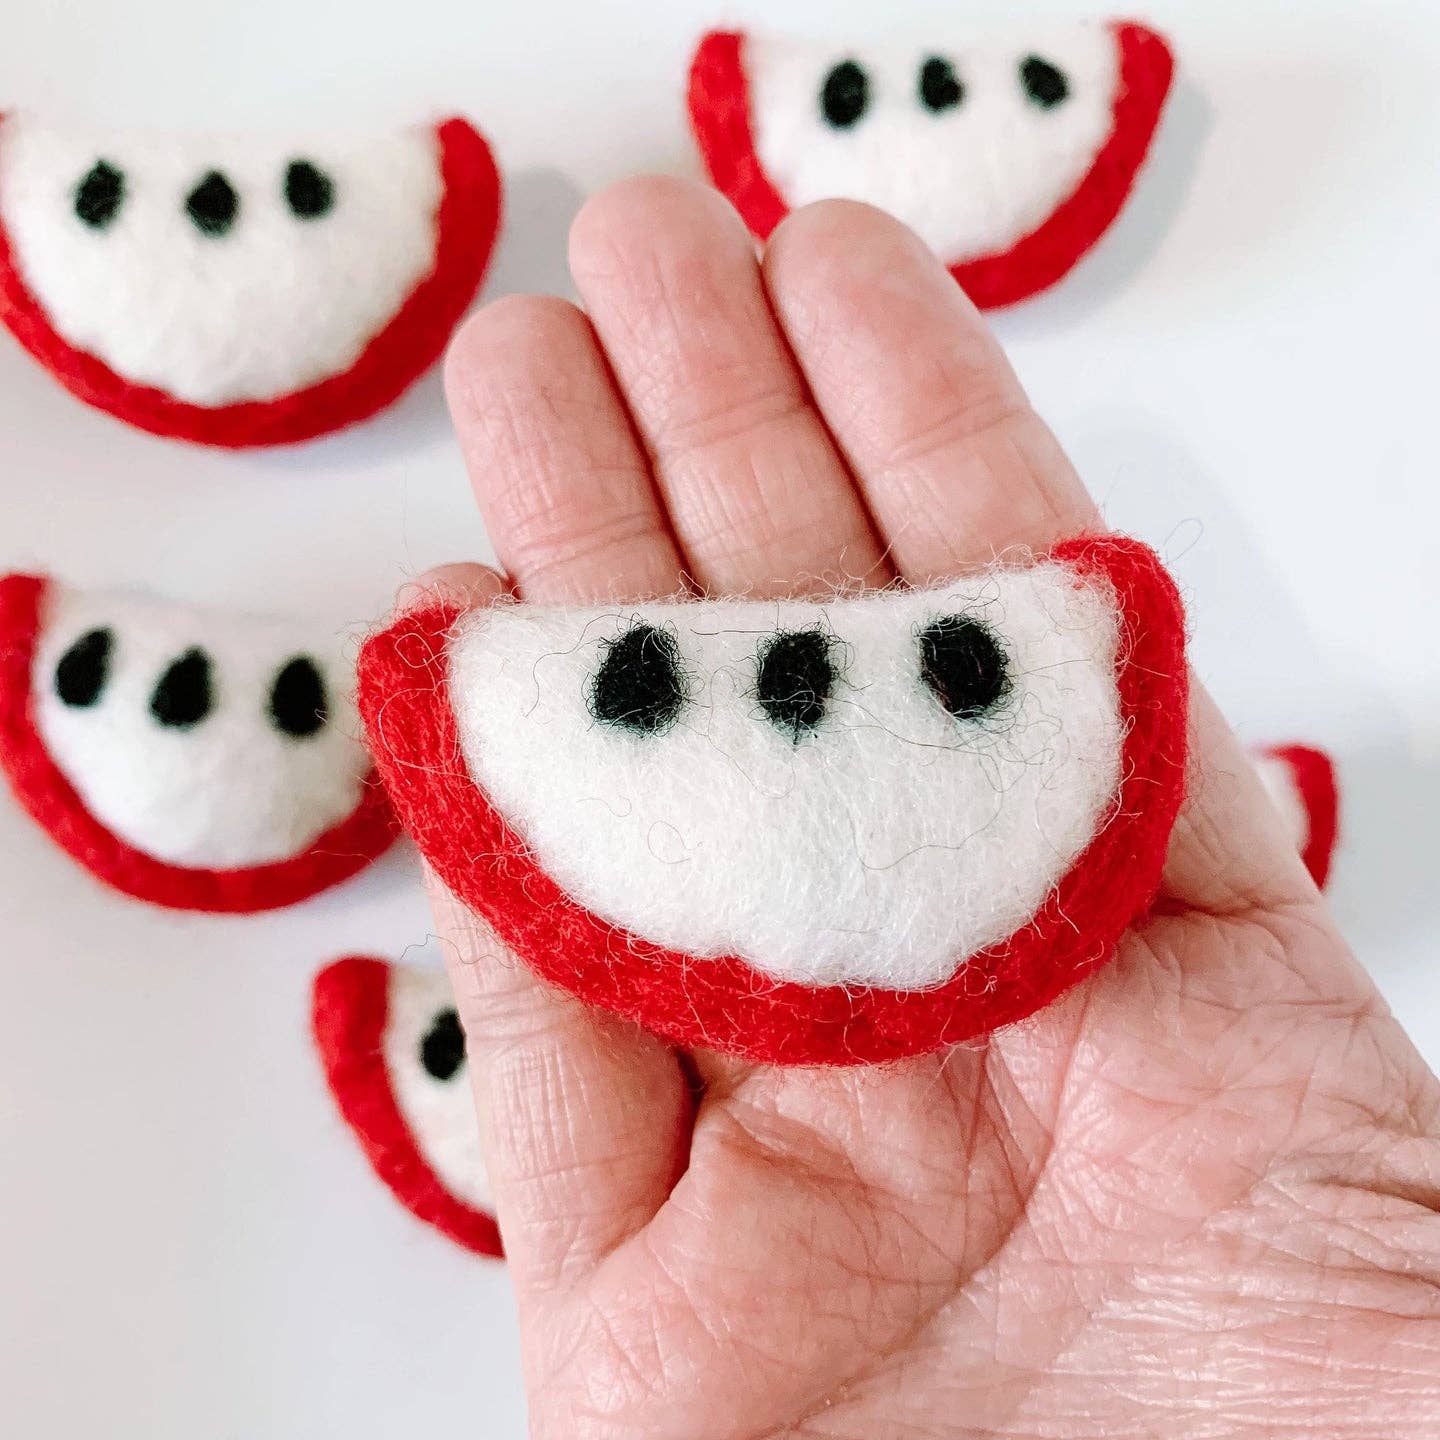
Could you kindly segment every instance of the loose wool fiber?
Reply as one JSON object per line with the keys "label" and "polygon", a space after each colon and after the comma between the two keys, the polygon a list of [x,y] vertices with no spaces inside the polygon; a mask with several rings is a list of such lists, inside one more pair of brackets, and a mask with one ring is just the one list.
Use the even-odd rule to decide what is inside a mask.
{"label": "loose wool fiber", "polygon": [[[896,591],[825,603],[725,601],[647,606],[638,614],[674,636],[687,699],[674,723],[658,734],[621,733],[594,718],[586,697],[605,649],[636,622],[633,609],[551,610],[503,605],[474,612],[452,636],[450,694],[468,770],[521,836],[539,865],[581,904],[612,925],[700,959],[737,954],[768,976],[810,985],[861,984],[920,990],[950,977],[960,957],[1002,939],[1024,922],[1091,839],[1115,790],[1122,747],[1114,673],[1115,621],[1108,598],[1057,565],[970,578],[938,590]],[[984,719],[958,723],[921,682],[915,637],[935,616],[977,616],[1001,638],[1011,675],[1008,693]],[[767,635],[817,628],[833,637],[840,671],[821,720],[800,737],[766,720],[756,701],[756,652]]]}

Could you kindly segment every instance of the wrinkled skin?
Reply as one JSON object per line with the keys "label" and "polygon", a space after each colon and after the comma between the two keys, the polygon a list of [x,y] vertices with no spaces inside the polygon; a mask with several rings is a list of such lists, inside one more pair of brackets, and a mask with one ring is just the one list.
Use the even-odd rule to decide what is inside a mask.
{"label": "wrinkled skin", "polygon": [[[974,1437],[1432,1437],[1440,1428],[1440,1089],[1342,941],[1225,724],[1202,693],[1193,704],[1191,792],[1171,847],[1162,913],[1127,937],[1114,964],[1038,1016],[981,1044],[883,1069],[798,1072],[673,1051],[540,985],[443,895],[435,894],[482,1104],[484,1140],[518,1304],[533,1435],[548,1440]],[[448,393],[477,497],[508,578],[468,565],[432,573],[421,585],[483,604],[504,588],[552,604],[659,596],[681,586],[764,595],[846,582],[931,581],[1016,544],[1041,545],[1100,523],[1095,507],[973,309],[913,237],[877,211],[831,202],[791,216],[761,256],[721,199],[676,180],[634,180],[591,200],[572,232],[571,267],[588,315],[556,298],[508,297],[473,318],[449,358]]]}

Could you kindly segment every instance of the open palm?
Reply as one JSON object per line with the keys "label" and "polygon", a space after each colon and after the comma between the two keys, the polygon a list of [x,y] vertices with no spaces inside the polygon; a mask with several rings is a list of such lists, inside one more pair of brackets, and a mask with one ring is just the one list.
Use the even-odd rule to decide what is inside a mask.
{"label": "open palm", "polygon": [[[1192,714],[1193,775],[1156,916],[1126,939],[1114,964],[1033,1019],[968,1048],[880,1069],[780,1070],[703,1053],[686,1056],[540,985],[443,893],[435,896],[472,1057],[490,1176],[517,1293],[533,1434],[543,1440],[963,1437],[1433,1436],[1440,1427],[1440,1090],[1343,944],[1228,728],[1201,695]],[[789,218],[757,261],[751,240],[721,199],[679,181],[642,180],[615,187],[587,205],[572,234],[572,269],[589,315],[555,298],[507,298],[479,314],[458,339],[447,370],[452,407],[478,499],[509,579],[469,565],[435,573],[427,583],[482,603],[505,587],[547,603],[650,598],[682,588],[758,595],[941,578],[1015,545],[1041,546],[1100,524],[1091,500],[966,299],[908,231],[866,207],[829,202]]]}

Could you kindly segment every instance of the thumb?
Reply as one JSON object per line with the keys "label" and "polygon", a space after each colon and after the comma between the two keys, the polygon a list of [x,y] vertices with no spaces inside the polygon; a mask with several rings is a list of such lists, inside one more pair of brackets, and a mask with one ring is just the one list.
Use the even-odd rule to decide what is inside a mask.
{"label": "thumb", "polygon": [[[692,1121],[689,1090],[676,1053],[634,1026],[594,1012],[537,979],[426,867],[425,882],[466,1039],[488,1177],[517,1292],[555,1286],[592,1267],[652,1219],[684,1167]],[[401,593],[401,609],[439,599],[471,608],[492,602],[509,592],[503,577],[476,564],[434,570]]]}
{"label": "thumb", "polygon": [[427,888],[466,1039],[486,1167],[506,1253],[519,1288],[552,1288],[592,1269],[654,1217],[684,1168],[691,1123],[690,1095],[676,1055],[654,1038],[625,1022],[594,1012],[535,978],[480,919],[461,906],[428,871]]}

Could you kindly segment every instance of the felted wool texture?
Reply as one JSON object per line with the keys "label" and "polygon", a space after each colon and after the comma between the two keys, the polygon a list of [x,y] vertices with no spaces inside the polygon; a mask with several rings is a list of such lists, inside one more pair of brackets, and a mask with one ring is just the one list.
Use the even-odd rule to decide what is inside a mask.
{"label": "felted wool texture", "polygon": [[443,972],[360,956],[336,961],[316,975],[312,997],[312,1026],[328,1084],[344,1119],[355,1133],[375,1173],[409,1211],[473,1253],[499,1257],[501,1248],[480,1150],[474,1096],[465,1062],[444,1078],[431,1073],[425,1062],[427,1037],[454,1015],[450,986]]}
{"label": "felted wool texture", "polygon": [[1252,749],[1252,758],[1269,795],[1285,819],[1304,862],[1317,887],[1324,889],[1328,882],[1339,835],[1339,789],[1332,757],[1316,747],[1298,744],[1285,744]]}
{"label": "felted wool texture", "polygon": [[[1025,922],[1092,838],[1118,782],[1122,738],[1115,678],[1115,622],[1109,596],[1060,565],[1043,565],[971,577],[936,590],[895,591],[825,602],[712,601],[578,610],[493,606],[468,616],[450,640],[450,697],[468,770],[554,881],[595,915],[647,940],[701,959],[737,954],[769,977],[806,984],[881,985],[917,991],[951,978],[959,959],[1005,937]],[[686,698],[674,722],[655,734],[627,734],[595,719],[587,698],[607,652],[640,619],[673,637]],[[1011,688],[993,711],[970,723],[956,722],[921,680],[916,637],[931,621],[955,614],[977,619],[997,637],[1006,656]],[[804,735],[768,722],[756,699],[757,653],[768,636],[817,632],[832,637],[840,671],[821,720]]]}
{"label": "felted wool texture", "polygon": [[[983,715],[948,714],[921,674],[922,631],[936,597],[902,590],[820,606],[755,604],[742,620],[731,605],[636,606],[589,617],[594,634],[561,624],[543,648],[509,646],[499,666],[476,659],[492,627],[526,623],[527,606],[462,616],[444,604],[411,613],[365,644],[359,663],[360,704],[378,766],[405,825],[440,878],[545,979],[676,1042],[787,1063],[855,1064],[920,1053],[976,1035],[1031,1013],[1108,958],[1121,932],[1155,897],[1166,843],[1183,792],[1186,688],[1182,613],[1173,584],[1150,550],[1122,537],[1082,537],[1029,564],[997,566],[959,588],[1011,657],[1010,686]],[[536,835],[532,797],[551,792],[552,770],[567,773],[572,811],[597,810],[594,846],[575,885],[612,884],[601,853],[638,813],[657,864],[646,929],[631,929],[570,893]],[[1033,907],[1006,935],[954,953],[937,983],[935,955],[893,944],[892,925],[930,939],[944,918],[927,885],[982,914],[966,876],[1021,886],[992,833],[998,829],[1049,875]],[[777,724],[754,694],[755,657],[785,615],[833,633],[838,675],[826,714],[813,728]],[[667,624],[683,669],[680,707],[662,724],[622,723],[620,707],[601,707],[597,667],[616,651],[615,615]],[[751,953],[701,956],[654,939],[653,926],[678,923],[715,944],[730,938],[732,922],[781,941],[766,962],[804,966],[793,937],[804,920],[795,893],[814,899],[812,947],[824,957],[808,982],[764,972]],[[516,765],[493,770],[495,729],[477,725],[476,679],[505,686],[514,727],[557,735],[526,779]],[[826,912],[822,876],[837,854],[862,858],[862,904],[887,896],[885,921],[861,914],[862,945]],[[946,867],[927,858],[940,814],[913,773],[950,795],[991,799],[969,831],[944,833]],[[672,896],[686,896],[705,867],[733,883],[734,920],[702,905],[684,919]],[[638,793],[619,795],[614,782],[628,763],[593,749],[650,747],[657,759],[628,773]],[[649,678],[634,687],[637,715],[666,710],[668,689]],[[905,988],[868,979],[834,984],[834,974],[873,976],[875,964],[910,966]],[[751,819],[746,828],[697,793],[715,782]],[[732,853],[709,854],[697,813],[719,826]],[[572,681],[588,707],[611,714],[581,734]],[[912,890],[870,876],[886,867],[925,877]],[[744,782],[720,781],[701,748],[718,751]],[[675,800],[659,823],[644,824],[650,791]],[[776,816],[798,851],[788,855],[765,829]],[[1031,771],[1057,784],[1070,803],[1054,805]],[[827,836],[804,827],[816,815],[839,818]],[[519,785],[515,809],[487,787]],[[750,859],[757,851],[782,872],[779,882]],[[1038,665],[1054,660],[1064,677],[1044,680]],[[568,654],[589,651],[582,675]],[[874,609],[896,621],[856,621]],[[556,626],[553,613],[538,612],[537,626]],[[868,847],[900,837],[889,854]]]}
{"label": "felted wool texture", "polygon": [[188,136],[60,129],[28,114],[10,114],[0,125],[0,310],[17,337],[80,397],[157,433],[230,446],[295,440],[360,419],[389,402],[435,360],[479,285],[498,226],[499,181],[483,139],[463,120],[376,136]]}
{"label": "felted wool texture", "polygon": [[234,616],[134,595],[83,591],[27,575],[0,579],[0,762],[20,801],[62,846],[97,877],[141,899],[179,908],[245,911],[292,903],[353,875],[389,845],[396,828],[361,741],[353,697],[353,674],[334,635],[296,621]]}
{"label": "felted wool texture", "polygon": [[[1062,26],[1005,33],[953,33],[930,45],[884,42],[852,46],[719,31],[704,37],[692,63],[689,98],[692,123],[710,175],[762,238],[791,210],[824,198],[850,198],[878,205],[907,223],[936,251],[978,306],[1011,304],[1057,281],[1092,247],[1121,210],[1150,144],[1172,80],[1173,58],[1161,37],[1136,24]],[[841,81],[839,94],[849,102],[836,119],[826,100]]]}

